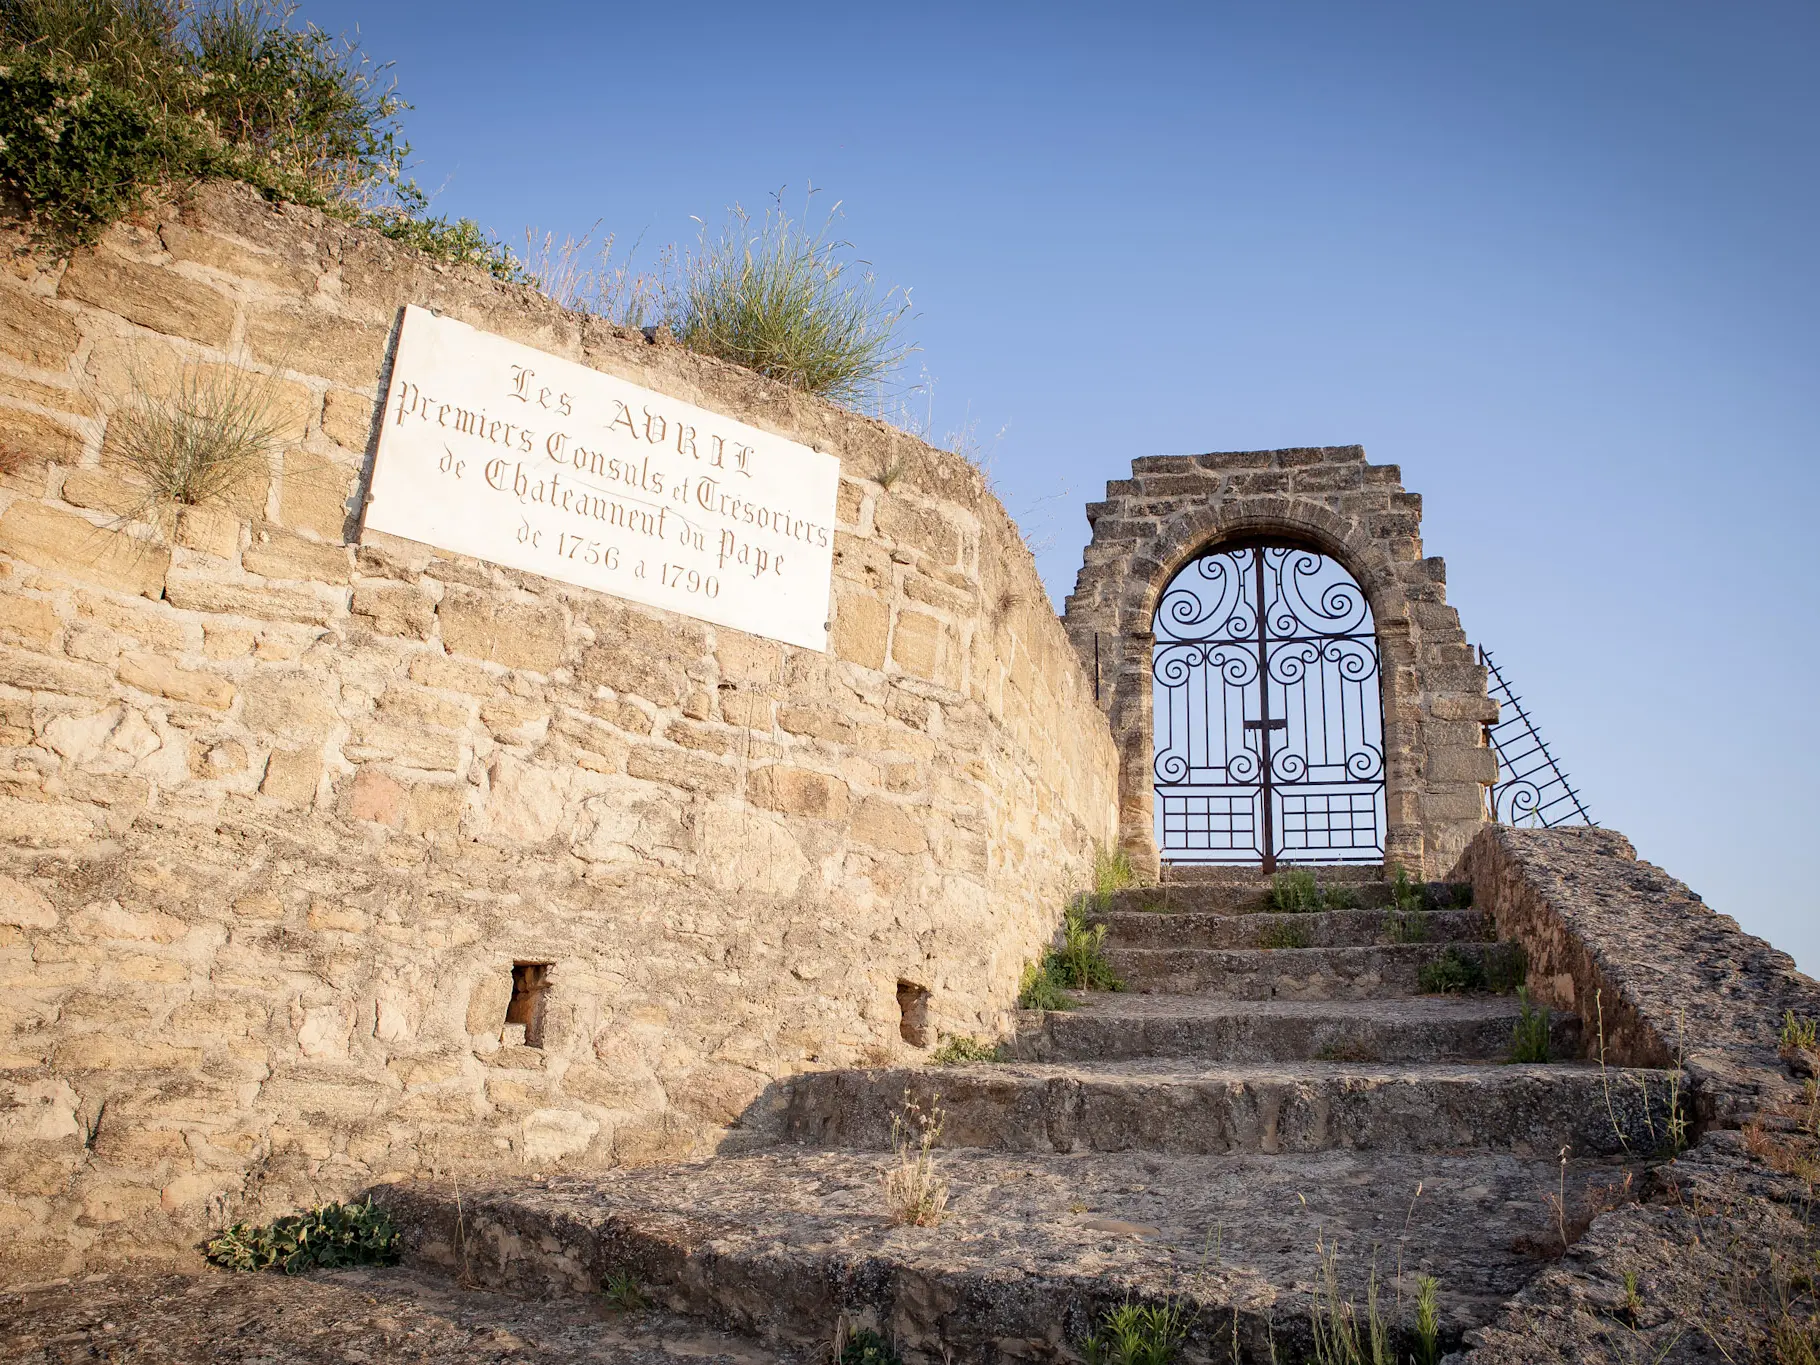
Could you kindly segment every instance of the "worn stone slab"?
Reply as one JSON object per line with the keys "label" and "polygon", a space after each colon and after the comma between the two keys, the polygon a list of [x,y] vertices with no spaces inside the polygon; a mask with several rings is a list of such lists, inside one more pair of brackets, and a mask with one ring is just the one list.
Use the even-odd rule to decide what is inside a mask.
{"label": "worn stone slab", "polygon": [[1566,1147],[1590,1156],[1654,1151],[1667,1141],[1671,1073],[1609,1071],[1586,1065],[1358,1064],[1302,1061],[1245,1065],[1153,1058],[1127,1062],[982,1064],[917,1070],[893,1068],[816,1072],[780,1083],[746,1120],[754,1129],[800,1145],[883,1149],[891,1143],[891,1119],[907,1096],[944,1109],[943,1145],[1021,1152],[1304,1153],[1338,1149],[1380,1152],[1490,1151],[1542,1157]]}
{"label": "worn stone slab", "polygon": [[[1510,1054],[1522,1004],[1512,996],[1434,997],[1389,1001],[1230,1001],[1215,997],[1119,993],[1086,995],[1073,1011],[1024,1012],[1012,1043],[1019,1058],[1049,1062],[1115,1060],[1149,1057],[1197,1057],[1207,1061],[1260,1062],[1302,1059],[1383,1062],[1454,1060],[1502,1060]],[[1558,1012],[1551,1017],[1551,1053],[1558,1058],[1578,1057],[1580,1050],[1580,1020]]]}
{"label": "worn stone slab", "polygon": [[1426,942],[1413,944],[1323,948],[1278,949],[1112,948],[1108,955],[1128,987],[1140,991],[1183,993],[1216,993],[1236,999],[1354,999],[1418,995],[1420,968],[1452,949],[1468,956],[1482,950],[1482,945]]}
{"label": "worn stone slab", "polygon": [[19,1365],[58,1365],[81,1360],[167,1362],[171,1365],[241,1365],[252,1362],[292,1365],[368,1365],[372,1362],[443,1362],[468,1365],[527,1359],[554,1365],[772,1365],[795,1365],[800,1353],[774,1347],[765,1348],[660,1310],[616,1314],[598,1294],[539,1300],[459,1287],[446,1277],[403,1268],[377,1268],[292,1276],[234,1273],[210,1269],[194,1274],[102,1274],[0,1295],[0,1354]]}
{"label": "worn stone slab", "polygon": [[[1386,909],[1355,910],[1289,914],[1264,912],[1240,914],[1200,911],[1113,911],[1089,917],[1108,926],[1108,945],[1120,948],[1252,948],[1277,946],[1286,939],[1299,939],[1308,947],[1371,946],[1390,943]],[[1425,942],[1441,943],[1484,940],[1490,937],[1490,922],[1473,910],[1425,912],[1418,921]]]}
{"label": "worn stone slab", "polygon": [[[1392,1311],[1399,1291],[1407,1301],[1417,1272],[1439,1273],[1447,1345],[1532,1279],[1539,1264],[1523,1247],[1548,1235],[1546,1195],[1564,1178],[1557,1163],[1498,1156],[1363,1157],[1347,1154],[1272,1158],[942,1153],[937,1169],[949,1188],[948,1216],[934,1229],[895,1225],[884,1213],[879,1186],[892,1157],[872,1152],[767,1153],[697,1164],[462,1189],[460,1238],[452,1186],[425,1182],[385,1187],[376,1193],[407,1226],[418,1262],[462,1268],[480,1283],[528,1292],[587,1286],[606,1273],[631,1269],[667,1308],[701,1315],[772,1341],[817,1344],[837,1314],[872,1315],[912,1361],[1071,1360],[1097,1314],[1123,1301],[1177,1298],[1195,1315],[1188,1357],[1226,1359],[1235,1325],[1247,1359],[1299,1359],[1306,1349],[1308,1300],[1320,1263],[1317,1241],[1336,1249],[1343,1293],[1359,1299],[1374,1265]],[[1575,1160],[1564,1175],[1569,1199],[1580,1200],[1586,1187],[1622,1184],[1618,1168]]]}

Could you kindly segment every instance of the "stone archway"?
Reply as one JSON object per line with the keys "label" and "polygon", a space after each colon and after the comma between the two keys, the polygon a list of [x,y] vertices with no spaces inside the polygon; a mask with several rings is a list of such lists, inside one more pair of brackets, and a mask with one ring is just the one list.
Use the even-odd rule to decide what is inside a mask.
{"label": "stone archway", "polygon": [[1445,603],[1445,563],[1421,556],[1421,498],[1402,489],[1398,467],[1369,465],[1360,446],[1137,458],[1130,479],[1109,482],[1106,499],[1087,508],[1093,534],[1063,620],[1120,744],[1120,842],[1136,864],[1155,873],[1160,865],[1153,829],[1152,623],[1160,595],[1184,564],[1219,544],[1273,538],[1308,546],[1334,558],[1365,591],[1375,620],[1382,667],[1386,837],[1385,857],[1425,876],[1442,876],[1486,818],[1482,788],[1497,776],[1482,728],[1498,714],[1455,611]]}

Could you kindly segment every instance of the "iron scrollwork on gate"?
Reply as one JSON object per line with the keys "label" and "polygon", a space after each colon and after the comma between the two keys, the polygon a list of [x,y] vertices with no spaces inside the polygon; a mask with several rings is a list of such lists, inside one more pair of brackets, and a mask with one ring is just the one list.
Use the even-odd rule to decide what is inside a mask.
{"label": "iron scrollwork on gate", "polygon": [[1208,552],[1178,572],[1161,598],[1154,622],[1155,782],[1161,855],[1171,861],[1261,863],[1268,873],[1280,862],[1380,861],[1384,855],[1385,775],[1378,647],[1371,608],[1358,584],[1335,561],[1313,551],[1276,544]]}

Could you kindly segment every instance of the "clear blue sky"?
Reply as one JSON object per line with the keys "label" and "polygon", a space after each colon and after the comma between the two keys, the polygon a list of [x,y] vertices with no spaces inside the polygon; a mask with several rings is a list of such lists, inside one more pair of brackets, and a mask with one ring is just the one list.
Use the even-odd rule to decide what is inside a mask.
{"label": "clear blue sky", "polygon": [[1056,607],[1071,588],[1087,529],[1080,508],[1140,455],[1359,441],[1426,497],[1426,549],[1445,556],[1469,637],[1495,650],[1599,817],[1724,910],[1820,970],[1814,860],[1820,793],[1816,428],[1820,428],[1820,9],[1809,3],[1267,3],[1146,6],[487,5],[334,1],[302,13],[396,61],[423,183],[442,190],[436,206],[518,240],[526,226],[580,233],[592,224],[651,245],[693,238],[694,222],[810,179],[846,203],[846,233],[889,282],[914,286],[916,361],[935,378],[935,435],[975,423],[1003,499],[1035,541]]}

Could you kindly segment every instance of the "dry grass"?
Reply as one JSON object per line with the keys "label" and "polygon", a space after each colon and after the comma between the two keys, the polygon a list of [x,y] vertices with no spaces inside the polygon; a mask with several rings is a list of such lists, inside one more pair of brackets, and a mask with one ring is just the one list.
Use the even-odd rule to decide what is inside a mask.
{"label": "dry grass", "polygon": [[674,250],[666,247],[653,271],[636,270],[631,261],[637,253],[637,243],[624,261],[614,259],[616,239],[611,233],[595,246],[599,222],[580,238],[565,236],[559,243],[553,233],[536,234],[531,228],[526,230],[526,250],[521,266],[528,283],[565,309],[586,312],[618,326],[638,329],[663,324],[672,309],[670,280],[674,272]]}
{"label": "dry grass", "polygon": [[279,448],[285,424],[275,407],[275,381],[270,377],[233,365],[187,366],[168,390],[134,380],[134,397],[109,419],[108,452],[146,487],[144,504],[132,513],[135,519],[155,522],[168,507],[220,503],[269,468],[272,455]]}
{"label": "dry grass", "polygon": [[936,1227],[943,1219],[948,1199],[948,1181],[937,1172],[933,1150],[942,1130],[942,1112],[937,1103],[939,1096],[932,1097],[926,1110],[906,1089],[901,1112],[892,1116],[892,1143],[896,1161],[883,1175],[883,1192],[887,1215],[896,1223],[924,1227]]}
{"label": "dry grass", "polygon": [[818,228],[792,219],[782,208],[781,197],[759,219],[735,204],[718,234],[704,226],[695,248],[680,260],[667,319],[685,346],[835,402],[854,405],[898,368],[911,349],[897,334],[910,309],[908,292],[892,289],[880,293],[868,264],[851,256],[851,244],[832,235],[841,207],[836,202]]}

